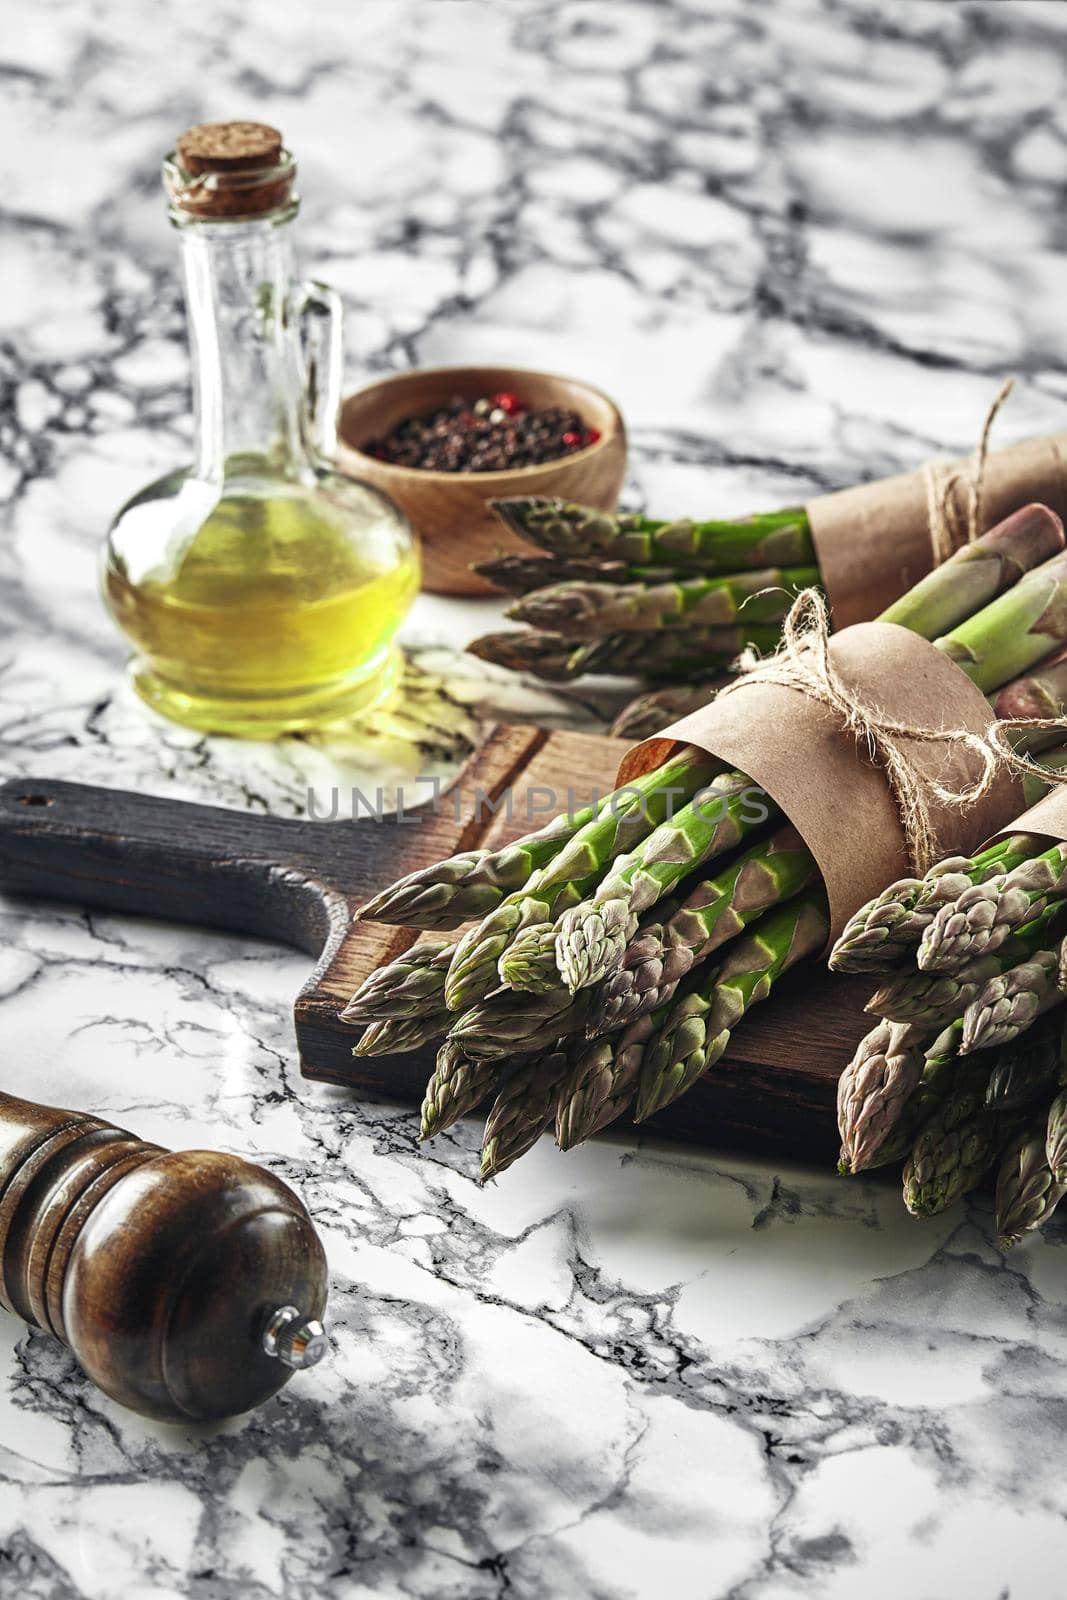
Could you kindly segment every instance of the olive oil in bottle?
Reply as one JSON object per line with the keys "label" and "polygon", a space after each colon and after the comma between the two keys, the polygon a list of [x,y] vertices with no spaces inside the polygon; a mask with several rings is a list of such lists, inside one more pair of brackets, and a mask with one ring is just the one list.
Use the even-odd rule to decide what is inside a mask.
{"label": "olive oil in bottle", "polygon": [[331,470],[332,431],[339,390],[340,326],[336,296],[316,285],[291,286],[286,225],[295,214],[294,165],[274,131],[255,124],[224,124],[188,131],[164,167],[172,211],[182,241],[193,356],[196,427],[194,463],[139,492],[118,514],[108,539],[102,584],[113,616],[136,648],[131,679],[142,698],[167,717],[195,728],[262,737],[364,712],[387,695],[398,674],[395,635],[419,586],[417,545],[404,515],[376,489]]}

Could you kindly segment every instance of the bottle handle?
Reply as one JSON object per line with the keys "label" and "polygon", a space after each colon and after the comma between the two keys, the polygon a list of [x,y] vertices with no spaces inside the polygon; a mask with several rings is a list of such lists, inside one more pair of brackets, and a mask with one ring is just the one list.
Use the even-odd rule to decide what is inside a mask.
{"label": "bottle handle", "polygon": [[332,463],[337,451],[337,418],[342,397],[344,309],[340,294],[323,283],[309,279],[294,288],[291,307],[299,334],[304,398],[302,424],[306,445],[318,456]]}

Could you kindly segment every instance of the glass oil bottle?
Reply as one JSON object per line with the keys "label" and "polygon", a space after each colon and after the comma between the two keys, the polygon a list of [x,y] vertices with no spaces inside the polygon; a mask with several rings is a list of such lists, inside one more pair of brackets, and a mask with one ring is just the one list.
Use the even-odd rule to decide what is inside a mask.
{"label": "glass oil bottle", "polygon": [[399,672],[394,637],[419,586],[418,546],[405,515],[376,489],[331,470],[341,380],[342,336],[339,299],[326,287],[292,283],[290,225],[298,209],[294,162],[275,130],[247,122],[190,128],[163,166],[170,213],[181,241],[192,353],[195,429],[193,464],[148,485],[119,510],[107,540],[103,584],[112,615],[137,649],[130,675],[140,696],[163,715],[193,728],[259,738],[363,713],[387,696]]}

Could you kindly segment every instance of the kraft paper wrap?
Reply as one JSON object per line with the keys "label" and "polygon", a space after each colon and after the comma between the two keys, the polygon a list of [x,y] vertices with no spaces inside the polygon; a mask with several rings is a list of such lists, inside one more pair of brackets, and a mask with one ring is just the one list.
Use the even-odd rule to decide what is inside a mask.
{"label": "kraft paper wrap", "polygon": [[[1053,842],[1067,842],[1067,786],[1056,785],[1041,800],[1018,816],[1007,826],[998,829],[993,838],[1016,833],[1027,833],[1047,836]],[[993,842],[987,839],[984,843]]]}
{"label": "kraft paper wrap", "polygon": [[[898,808],[883,772],[838,725],[833,713],[800,690],[756,682],[710,702],[626,753],[616,781],[622,784],[660,764],[678,745],[691,744],[745,773],[764,788],[798,830],[815,857],[828,892],[832,943],[853,913],[889,883],[912,872]],[[863,705],[907,724],[930,729],[962,728],[981,735],[988,729],[992,713],[983,695],[949,658],[918,636],[895,624],[862,623],[830,638],[830,659],[843,686]],[[931,819],[945,854],[966,853],[1019,811],[1022,784],[1002,770],[983,799],[963,809],[931,802]],[[955,746],[901,741],[918,769],[957,791],[981,776],[975,752]]]}
{"label": "kraft paper wrap", "polygon": [[[835,627],[839,629],[878,614],[933,568],[933,556],[923,469],[819,497],[806,506],[823,585],[830,601]],[[1024,442],[987,456],[981,499],[983,532],[1028,502],[1043,501],[1067,521],[1067,431]],[[965,472],[972,464],[969,459],[939,466],[939,479],[958,468]],[[956,505],[966,526],[965,489],[957,484]]]}

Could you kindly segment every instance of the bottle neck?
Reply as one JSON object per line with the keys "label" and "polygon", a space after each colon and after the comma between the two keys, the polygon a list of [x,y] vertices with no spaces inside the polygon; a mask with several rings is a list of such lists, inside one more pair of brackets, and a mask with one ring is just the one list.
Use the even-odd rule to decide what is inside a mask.
{"label": "bottle neck", "polygon": [[219,223],[196,222],[180,228],[192,359],[195,427],[195,476],[221,484],[227,473],[241,470],[237,457],[263,458],[281,473],[299,466],[305,457],[301,437],[302,391],[298,347],[288,311],[292,276],[292,250],[289,224],[260,219],[243,222]]}

